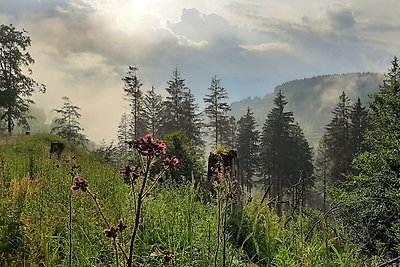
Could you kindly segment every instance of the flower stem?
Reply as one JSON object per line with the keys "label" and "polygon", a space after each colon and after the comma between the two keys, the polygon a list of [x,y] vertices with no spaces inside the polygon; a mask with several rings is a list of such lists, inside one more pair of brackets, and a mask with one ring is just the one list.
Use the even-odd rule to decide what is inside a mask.
{"label": "flower stem", "polygon": [[147,156],[147,159],[145,171],[142,184],[141,189],[138,196],[136,213],[135,220],[134,229],[131,238],[129,254],[129,256],[127,264],[128,267],[132,267],[133,253],[135,239],[137,234],[137,230],[138,230],[141,211],[141,208],[143,200],[143,194],[146,186],[147,178],[148,180],[149,171],[151,163],[151,158]]}

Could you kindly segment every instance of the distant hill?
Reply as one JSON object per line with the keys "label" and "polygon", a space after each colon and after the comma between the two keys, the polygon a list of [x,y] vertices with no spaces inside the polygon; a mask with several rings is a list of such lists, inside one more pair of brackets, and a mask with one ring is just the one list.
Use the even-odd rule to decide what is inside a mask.
{"label": "distant hill", "polygon": [[379,90],[379,86],[384,78],[384,75],[379,73],[348,73],[350,74],[325,75],[299,80],[290,81],[276,87],[273,93],[260,97],[248,98],[232,103],[232,114],[238,119],[246,112],[247,106],[252,109],[259,127],[261,128],[267,115],[273,107],[273,101],[276,93],[280,90],[284,93],[288,102],[286,107],[288,111],[293,111],[295,120],[300,124],[311,146],[316,146],[324,131],[324,127],[332,118],[332,111],[338,101],[338,97],[344,90],[353,102],[359,97],[364,105],[370,101],[368,95]]}

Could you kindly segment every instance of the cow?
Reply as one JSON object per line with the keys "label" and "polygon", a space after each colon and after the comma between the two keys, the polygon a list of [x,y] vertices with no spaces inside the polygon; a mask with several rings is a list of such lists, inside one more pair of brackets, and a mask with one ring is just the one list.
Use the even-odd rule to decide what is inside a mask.
{"label": "cow", "polygon": [[50,153],[50,158],[52,158],[52,156],[55,152],[59,160],[64,149],[64,144],[59,142],[51,142]]}

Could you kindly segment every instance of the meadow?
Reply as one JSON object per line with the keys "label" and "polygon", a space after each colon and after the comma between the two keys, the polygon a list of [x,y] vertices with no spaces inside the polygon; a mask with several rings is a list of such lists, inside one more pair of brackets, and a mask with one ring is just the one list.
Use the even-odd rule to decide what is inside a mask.
{"label": "meadow", "polygon": [[[118,243],[128,244],[134,222],[136,190],[132,191],[124,180],[120,169],[107,165],[90,152],[52,135],[16,135],[11,137],[7,136],[0,139],[0,266],[123,266],[127,263],[121,251],[115,254],[115,243],[103,233],[107,227],[95,203],[87,193],[82,191],[72,192],[73,177],[71,173],[75,164],[77,174],[88,181],[90,190],[95,194],[104,216],[114,225],[122,217],[128,228],[118,235]],[[135,246],[133,266],[303,266],[376,266],[375,260],[360,255],[358,246],[348,241],[346,230],[334,216],[325,216],[319,211],[302,207],[294,213],[289,210],[278,218],[268,198],[262,201],[262,196],[242,195],[243,202],[240,211],[230,212],[226,206],[199,184],[192,182],[175,183],[165,179],[152,190],[143,203]],[[66,148],[60,159],[49,154],[50,142],[63,142]]]}

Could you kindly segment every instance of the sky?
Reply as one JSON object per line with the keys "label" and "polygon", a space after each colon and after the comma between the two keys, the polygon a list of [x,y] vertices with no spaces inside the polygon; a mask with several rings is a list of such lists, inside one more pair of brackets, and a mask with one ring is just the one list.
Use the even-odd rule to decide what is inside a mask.
{"label": "sky", "polygon": [[36,93],[33,98],[37,106],[43,109],[49,120],[55,115],[52,109],[62,107],[62,96],[68,96],[74,104],[81,108],[82,117],[81,122],[87,136],[92,140],[98,142],[104,139],[108,142],[116,138],[117,127],[123,112],[128,112],[128,102],[124,100],[122,79],[131,65],[139,68],[138,76],[143,83],[143,91],[149,90],[153,85],[160,94],[165,95],[165,87],[173,72],[177,68],[194,94],[201,107],[205,107],[202,101],[215,74],[229,93],[230,102],[253,96],[261,96],[273,91],[274,87],[286,81],[326,74],[354,72],[386,72],[394,55],[400,56],[400,1],[396,0],[187,0],[0,0],[0,24],[12,24],[19,30],[25,29],[33,41],[29,51],[36,62],[32,66],[33,76],[37,81],[46,85],[47,93]]}

